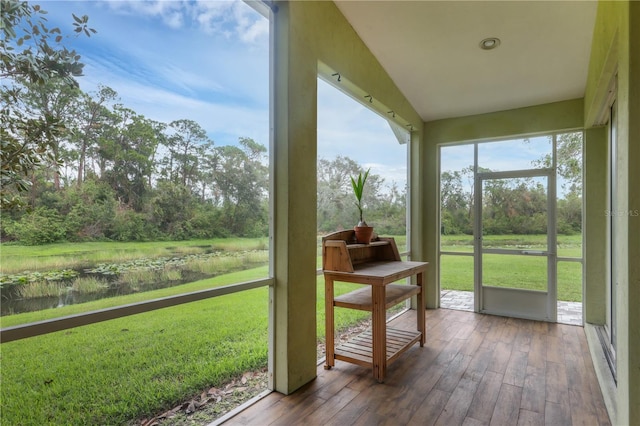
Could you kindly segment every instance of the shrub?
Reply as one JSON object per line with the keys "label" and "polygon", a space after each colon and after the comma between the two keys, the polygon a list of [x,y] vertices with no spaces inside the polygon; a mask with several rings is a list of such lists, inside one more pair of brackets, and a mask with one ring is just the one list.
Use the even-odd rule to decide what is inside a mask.
{"label": "shrub", "polygon": [[145,216],[130,209],[121,208],[118,209],[112,222],[111,227],[107,235],[110,238],[117,241],[143,241],[152,237],[157,234],[151,226],[146,223]]}
{"label": "shrub", "polygon": [[106,184],[89,179],[80,187],[73,186],[66,189],[58,210],[65,215],[67,227],[67,238],[74,241],[89,240],[104,238],[107,230],[111,227],[117,204],[113,190]]}
{"label": "shrub", "polygon": [[29,245],[39,245],[56,242],[64,240],[67,229],[63,219],[56,211],[45,207],[37,207],[34,211],[23,216],[20,220],[9,225],[8,233],[15,236],[22,244]]}
{"label": "shrub", "polygon": [[196,209],[193,217],[189,222],[194,238],[201,238],[205,239],[210,238],[214,238],[229,237],[229,230],[221,224],[221,214],[219,209],[209,205],[203,205],[205,206],[200,206]]}

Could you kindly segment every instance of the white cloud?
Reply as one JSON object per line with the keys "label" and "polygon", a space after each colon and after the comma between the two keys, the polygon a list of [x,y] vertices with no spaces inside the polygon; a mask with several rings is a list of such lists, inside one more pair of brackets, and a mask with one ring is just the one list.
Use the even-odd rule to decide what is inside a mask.
{"label": "white cloud", "polygon": [[[264,145],[268,145],[268,110],[261,109],[244,106],[233,106],[221,103],[209,102],[131,80],[110,75],[109,86],[117,91],[123,104],[148,118],[166,123],[179,119],[189,119],[198,122],[214,140],[217,145],[235,144],[239,137],[250,137]],[[84,81],[83,90],[92,91],[97,90],[97,84],[106,81],[98,74],[96,80]]]}
{"label": "white cloud", "polygon": [[248,6],[243,3],[235,3],[233,8],[236,24],[236,31],[242,41],[246,43],[252,44],[258,41],[262,37],[268,37],[269,31],[269,22],[265,19],[256,19],[256,15],[250,11]]}
{"label": "white cloud", "polygon": [[174,29],[181,28],[184,24],[184,18],[183,13],[186,3],[183,1],[167,1],[149,0],[145,1],[131,0],[121,0],[119,1],[106,1],[110,8],[118,13],[125,14],[129,14],[160,18],[167,26]]}
{"label": "white cloud", "polygon": [[193,25],[209,35],[218,35],[229,40],[237,40],[246,44],[253,44],[262,38],[268,36],[269,26],[266,20],[257,17],[253,10],[241,0],[225,1],[218,0],[212,1],[154,0],[140,1],[136,0],[105,1],[113,11],[121,14],[151,17],[160,19],[167,26],[172,29],[184,28]]}
{"label": "white cloud", "polygon": [[163,16],[163,21],[171,28],[176,29],[180,28],[184,25],[184,21],[183,16],[180,12],[173,12]]}

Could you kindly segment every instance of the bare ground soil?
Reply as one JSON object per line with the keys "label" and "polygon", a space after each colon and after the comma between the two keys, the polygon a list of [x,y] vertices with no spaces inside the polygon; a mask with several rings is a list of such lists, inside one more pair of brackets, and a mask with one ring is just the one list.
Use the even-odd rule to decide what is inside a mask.
{"label": "bare ground soil", "polygon": [[[204,390],[199,394],[177,406],[152,418],[139,420],[133,424],[139,426],[205,426],[253,398],[268,389],[268,373],[266,368],[261,370],[246,372],[241,376],[227,383],[223,386]],[[367,319],[355,325],[340,333],[338,337],[340,342],[345,342],[354,336],[363,332],[370,327],[371,320]],[[319,360],[325,356],[325,346],[324,341],[317,345],[317,356]]]}

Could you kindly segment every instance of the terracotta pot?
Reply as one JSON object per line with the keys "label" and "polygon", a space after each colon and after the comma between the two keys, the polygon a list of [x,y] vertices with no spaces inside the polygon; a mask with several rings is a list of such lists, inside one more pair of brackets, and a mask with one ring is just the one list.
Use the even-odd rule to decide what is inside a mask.
{"label": "terracotta pot", "polygon": [[356,240],[358,243],[365,244],[370,244],[373,233],[373,227],[369,226],[355,226],[354,228]]}

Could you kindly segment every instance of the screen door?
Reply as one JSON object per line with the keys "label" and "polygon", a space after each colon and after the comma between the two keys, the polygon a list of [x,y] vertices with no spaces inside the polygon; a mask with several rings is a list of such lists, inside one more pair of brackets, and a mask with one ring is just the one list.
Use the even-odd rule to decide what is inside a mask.
{"label": "screen door", "polygon": [[555,322],[557,315],[555,272],[556,265],[555,252],[555,193],[554,176],[548,170],[525,170],[514,172],[486,172],[477,174],[476,181],[475,225],[476,229],[476,295],[477,311],[489,314]]}

